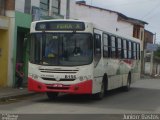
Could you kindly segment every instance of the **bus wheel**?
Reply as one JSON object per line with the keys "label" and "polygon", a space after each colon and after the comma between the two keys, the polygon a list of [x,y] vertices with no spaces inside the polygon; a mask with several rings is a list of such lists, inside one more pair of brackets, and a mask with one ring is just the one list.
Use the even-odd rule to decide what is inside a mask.
{"label": "bus wheel", "polygon": [[54,100],[58,95],[58,93],[50,92],[48,92],[46,93],[48,97],[50,100]]}
{"label": "bus wheel", "polygon": [[101,85],[101,91],[93,95],[94,99],[99,100],[103,99],[103,98],[105,94],[105,90],[106,92],[104,81],[103,81]]}
{"label": "bus wheel", "polygon": [[127,85],[123,87],[124,92],[125,91],[129,91],[130,90],[131,82],[131,74],[129,74],[127,80]]}

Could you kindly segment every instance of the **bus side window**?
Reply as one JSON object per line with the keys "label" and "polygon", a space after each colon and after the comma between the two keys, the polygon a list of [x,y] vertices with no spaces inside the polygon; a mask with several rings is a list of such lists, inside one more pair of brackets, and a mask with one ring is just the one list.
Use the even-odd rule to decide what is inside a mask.
{"label": "bus side window", "polygon": [[108,48],[110,48],[109,44],[110,36],[106,34],[103,34],[103,57],[106,58],[110,57],[110,49]]}
{"label": "bus side window", "polygon": [[122,41],[122,47],[123,51],[122,54],[122,58],[127,59],[127,42],[124,38]]}
{"label": "bus side window", "polygon": [[136,46],[136,43],[133,43],[133,59],[137,59],[137,53],[136,48],[137,50]]}
{"label": "bus side window", "polygon": [[132,46],[130,41],[128,41],[128,59],[132,59]]}
{"label": "bus side window", "polygon": [[95,62],[95,67],[97,65],[101,57],[101,35],[100,34],[96,34],[95,32],[94,37],[94,59],[96,63]]}
{"label": "bus side window", "polygon": [[137,44],[137,59],[140,60],[140,44]]}
{"label": "bus side window", "polygon": [[115,36],[111,36],[111,48],[112,46],[111,51],[111,58],[116,58],[116,37]]}
{"label": "bus side window", "polygon": [[94,34],[94,42],[95,40],[94,44],[95,48],[94,51],[95,55],[101,55],[101,35],[97,34]]}
{"label": "bus side window", "polygon": [[122,42],[121,38],[117,38],[117,47],[116,45],[117,53],[117,58],[122,58]]}

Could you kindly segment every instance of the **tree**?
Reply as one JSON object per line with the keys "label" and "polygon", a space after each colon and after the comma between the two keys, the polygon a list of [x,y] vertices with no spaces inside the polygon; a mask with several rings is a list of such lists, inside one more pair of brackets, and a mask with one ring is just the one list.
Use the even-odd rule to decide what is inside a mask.
{"label": "tree", "polygon": [[156,56],[154,57],[159,57],[160,59],[160,47],[159,45],[157,51],[155,51],[154,55]]}

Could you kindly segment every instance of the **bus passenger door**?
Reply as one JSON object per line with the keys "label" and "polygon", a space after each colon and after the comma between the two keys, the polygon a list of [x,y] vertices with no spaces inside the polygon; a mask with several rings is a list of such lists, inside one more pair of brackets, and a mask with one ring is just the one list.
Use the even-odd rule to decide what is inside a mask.
{"label": "bus passenger door", "polygon": [[96,92],[101,90],[100,89],[103,77],[103,68],[102,70],[103,66],[103,63],[101,57],[102,59],[102,31],[95,29],[94,30],[94,75],[93,88],[96,88],[92,90],[94,91],[92,92]]}

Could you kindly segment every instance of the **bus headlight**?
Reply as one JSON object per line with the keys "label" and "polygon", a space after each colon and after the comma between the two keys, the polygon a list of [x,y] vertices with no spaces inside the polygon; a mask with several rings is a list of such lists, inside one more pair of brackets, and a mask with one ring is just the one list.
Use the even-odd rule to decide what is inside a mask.
{"label": "bus headlight", "polygon": [[33,79],[38,79],[38,75],[34,74],[30,74],[30,75],[32,78]]}
{"label": "bus headlight", "polygon": [[85,80],[84,79],[83,76],[80,76],[79,79],[81,81]]}
{"label": "bus headlight", "polygon": [[90,74],[89,76],[82,76],[78,77],[80,81],[92,79],[91,78]]}

